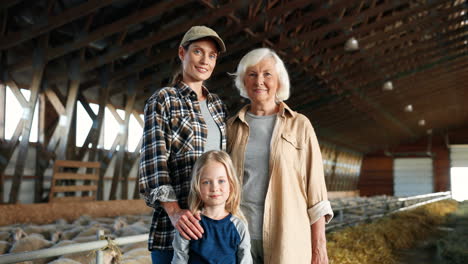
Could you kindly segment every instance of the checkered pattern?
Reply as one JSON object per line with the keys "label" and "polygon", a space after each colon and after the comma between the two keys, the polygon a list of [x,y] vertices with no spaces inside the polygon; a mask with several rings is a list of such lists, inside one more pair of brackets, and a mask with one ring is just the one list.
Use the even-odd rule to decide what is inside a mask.
{"label": "checkered pattern", "polygon": [[[150,195],[152,191],[162,186],[172,186],[181,208],[188,208],[187,201],[190,185],[192,167],[199,156],[203,154],[208,131],[207,125],[204,121],[196,93],[187,85],[180,83],[174,87],[167,87],[158,91],[149,98],[145,107],[145,123],[140,157],[139,176],[139,186],[140,192],[144,197],[147,204],[155,209],[149,237],[148,246],[150,250],[155,249],[163,250],[172,249],[172,242],[174,234],[174,230],[169,218],[157,200],[153,202],[154,198]],[[207,95],[208,107],[216,123],[220,129],[222,141],[221,145],[223,150],[226,149],[226,127],[225,123],[227,116],[226,108],[218,96],[210,93],[204,88]]]}

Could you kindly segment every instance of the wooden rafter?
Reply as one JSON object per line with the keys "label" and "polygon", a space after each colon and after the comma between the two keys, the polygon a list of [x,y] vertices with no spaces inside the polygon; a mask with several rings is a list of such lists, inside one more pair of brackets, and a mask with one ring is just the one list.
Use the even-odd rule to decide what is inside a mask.
{"label": "wooden rafter", "polygon": [[9,203],[17,203],[25,165],[27,155],[29,146],[29,140],[33,119],[35,108],[37,101],[42,80],[45,65],[42,52],[44,47],[46,47],[48,40],[47,36],[41,40],[41,47],[36,50],[37,54],[36,59],[33,78],[31,84],[30,90],[31,94],[28,103],[27,108],[25,108],[26,113],[23,114],[24,124],[22,134],[21,132],[22,137],[19,145],[18,156],[19,157],[16,161],[12,184],[10,194]]}
{"label": "wooden rafter", "polygon": [[[47,61],[53,60],[71,52],[85,47],[93,42],[127,29],[131,26],[142,22],[160,14],[170,8],[176,8],[186,1],[177,0],[179,1],[169,1],[159,2],[139,12],[136,12],[127,17],[97,29],[69,43],[56,47],[50,48],[47,52]],[[10,66],[13,72],[27,69],[31,64],[31,59],[27,59]],[[113,1],[107,0],[108,3]]]}
{"label": "wooden rafter", "polygon": [[101,8],[110,4],[117,0],[92,0],[73,8],[71,8],[58,15],[49,18],[46,24],[37,25],[25,30],[18,32],[11,33],[1,40],[0,41],[0,50],[7,49],[15,45],[17,45],[23,42],[46,33],[63,25],[73,21],[81,17],[89,14]]}

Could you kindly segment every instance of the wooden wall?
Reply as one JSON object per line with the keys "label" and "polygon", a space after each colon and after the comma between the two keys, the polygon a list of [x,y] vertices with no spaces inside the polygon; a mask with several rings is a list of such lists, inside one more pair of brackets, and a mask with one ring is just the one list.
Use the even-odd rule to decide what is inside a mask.
{"label": "wooden wall", "polygon": [[363,155],[357,152],[339,147],[328,143],[320,142],[324,168],[325,179],[328,191],[356,191],[359,178],[359,174]]}
{"label": "wooden wall", "polygon": [[427,157],[431,154],[433,161],[434,192],[446,191],[450,190],[450,152],[447,143],[447,139],[445,135],[429,136],[415,143],[401,145],[397,147],[390,149],[385,152],[379,152],[366,155],[363,159],[360,178],[358,186],[361,196],[384,195],[394,195],[393,184],[393,162],[395,158],[408,157],[406,158]]}
{"label": "wooden wall", "polygon": [[359,179],[358,187],[361,196],[386,195],[393,195],[393,157],[387,157],[382,155],[372,156],[367,155],[363,159],[361,170],[360,181]]}

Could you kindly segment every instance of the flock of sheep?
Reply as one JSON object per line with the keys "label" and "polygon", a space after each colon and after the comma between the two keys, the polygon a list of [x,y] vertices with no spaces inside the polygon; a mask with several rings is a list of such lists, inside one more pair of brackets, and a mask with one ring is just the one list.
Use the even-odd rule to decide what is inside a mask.
{"label": "flock of sheep", "polygon": [[[97,230],[104,230],[106,236],[115,237],[121,237],[130,236],[148,233],[151,221],[151,216],[140,216],[123,216],[115,218],[92,218],[88,216],[82,216],[78,219],[70,223],[62,219],[57,221],[53,224],[41,225],[32,225],[18,224],[0,227],[0,254],[25,252],[48,248],[52,248],[64,246],[76,243],[90,242],[97,240]],[[121,253],[109,249],[104,251],[104,263],[137,264],[151,264],[151,260],[150,253],[147,249],[147,241],[121,246],[120,249]],[[93,251],[65,255],[58,257],[21,262],[25,264],[42,264],[46,263],[57,264],[88,264],[95,263],[95,255]]]}

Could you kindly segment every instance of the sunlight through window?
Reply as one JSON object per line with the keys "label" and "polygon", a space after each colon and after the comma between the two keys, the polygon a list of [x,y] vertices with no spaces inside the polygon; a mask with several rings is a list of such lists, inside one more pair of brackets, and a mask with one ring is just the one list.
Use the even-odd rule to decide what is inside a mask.
{"label": "sunlight through window", "polygon": [[[23,118],[24,110],[23,108],[9,87],[7,85],[6,94],[6,98],[5,121],[5,139],[10,140],[14,133],[21,118]],[[29,141],[32,142],[37,142],[38,138],[38,104],[36,104],[33,117],[33,121],[31,129]],[[29,100],[30,96],[30,91],[25,89],[20,89],[21,92],[26,100]],[[19,139],[21,140],[21,136]]]}
{"label": "sunlight through window", "polygon": [[468,192],[467,188],[468,184],[468,167],[452,167],[451,170],[451,180],[452,196],[454,200],[461,201],[468,200]]}

